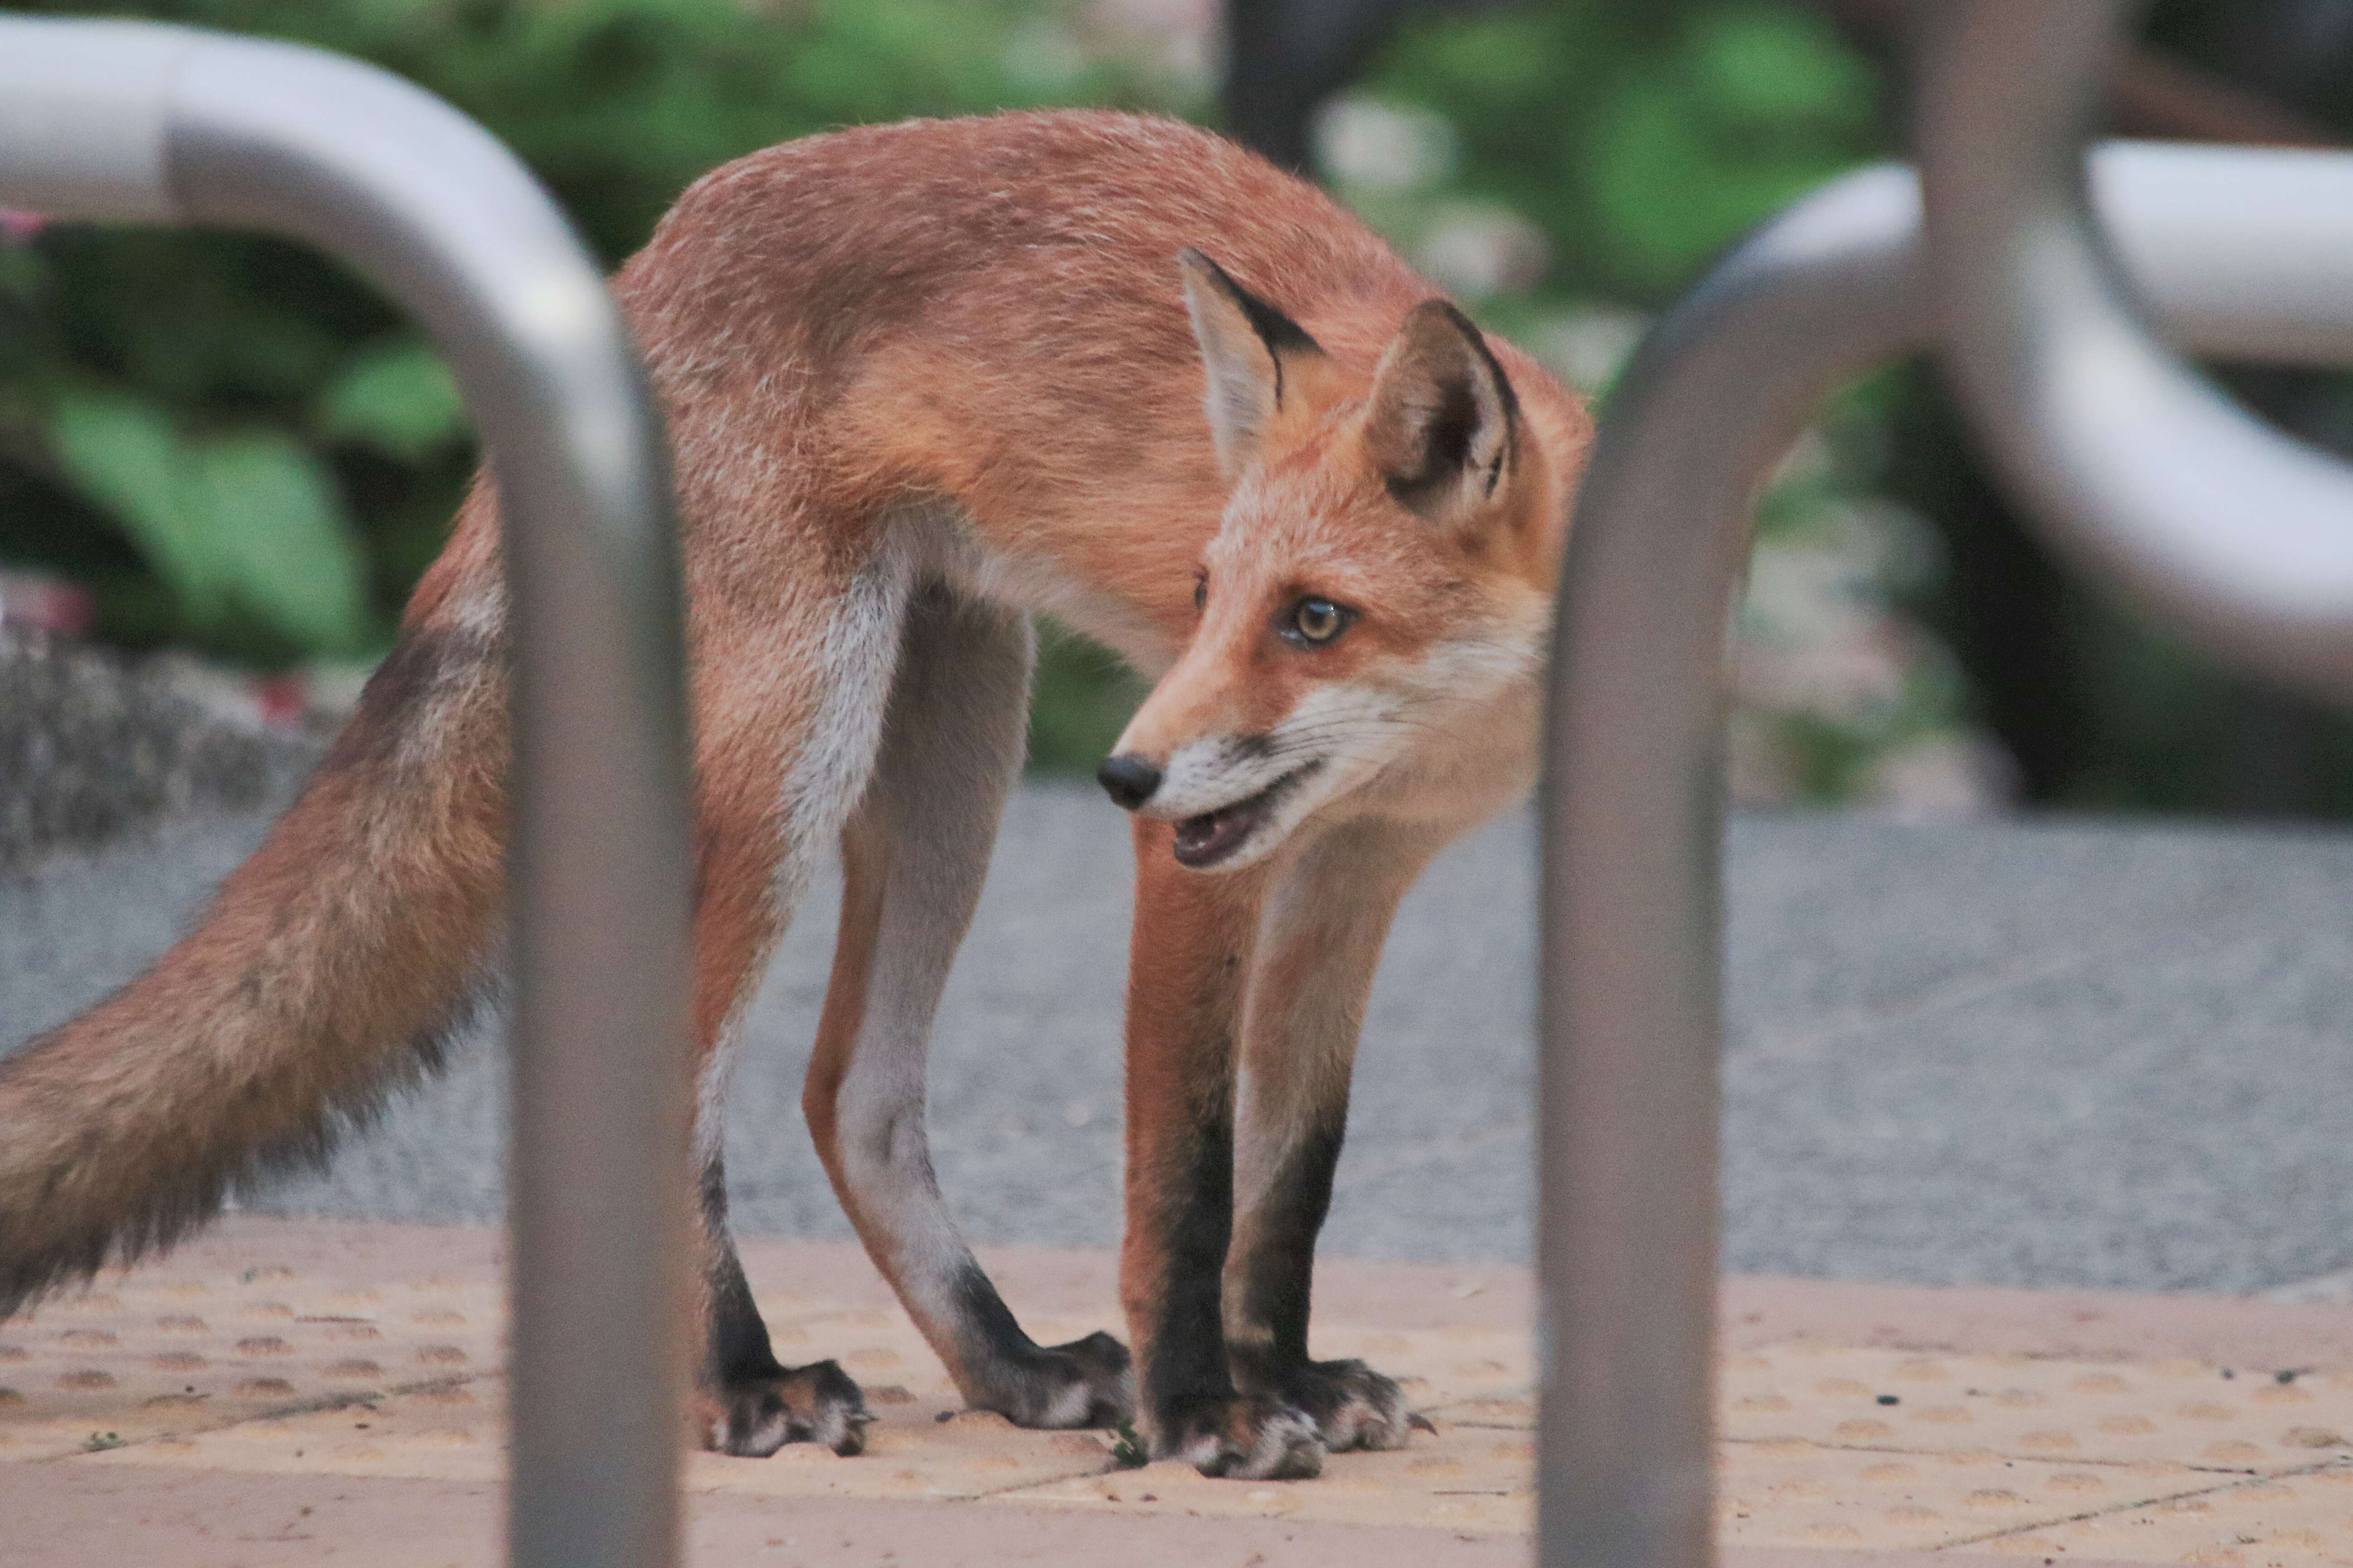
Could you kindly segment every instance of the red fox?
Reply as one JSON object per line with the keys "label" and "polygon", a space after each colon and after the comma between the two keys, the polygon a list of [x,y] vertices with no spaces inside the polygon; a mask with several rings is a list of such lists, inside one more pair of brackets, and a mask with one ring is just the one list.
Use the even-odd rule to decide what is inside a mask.
{"label": "red fox", "polygon": [[[807,1439],[858,1452],[868,1414],[835,1363],[780,1365],[729,1239],[720,1130],[735,1024],[820,854],[838,842],[845,879],[838,947],[803,1101],[818,1152],[857,1232],[970,1404],[1032,1426],[1140,1423],[1154,1453],[1240,1478],[1313,1476],[1327,1451],[1401,1445],[1412,1420],[1397,1384],[1358,1363],[1308,1359],[1309,1274],[1344,1130],[1354,1047],[1378,951],[1398,900],[1439,847],[1531,786],[1555,577],[1589,419],[1529,357],[1485,336],[1358,222],[1314,187],[1196,128],[1106,112],[1047,112],[843,131],[745,156],[691,187],[612,285],[648,355],[674,445],[688,591],[696,784],[695,973],[702,1351],[691,1416],[701,1442],[742,1456]],[[305,792],[181,942],[111,998],[0,1062],[0,1315],[106,1263],[172,1243],[259,1173],[325,1156],[338,1131],[436,1064],[445,1037],[493,984],[501,918],[507,676],[495,495],[479,479],[406,613],[398,642]],[[927,1036],[1022,757],[1034,612],[1055,614],[1158,680],[1100,775],[1134,820],[1138,879],[1127,1008],[1127,1164],[1121,1294],[1135,1356],[1108,1334],[1047,1347],[1025,1334],[957,1233],[934,1183],[924,1124]]]}

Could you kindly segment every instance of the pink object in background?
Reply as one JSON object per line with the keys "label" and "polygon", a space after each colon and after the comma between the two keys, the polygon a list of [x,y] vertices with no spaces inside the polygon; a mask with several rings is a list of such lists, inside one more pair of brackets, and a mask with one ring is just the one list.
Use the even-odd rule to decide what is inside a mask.
{"label": "pink object in background", "polygon": [[83,636],[97,623],[95,599],[87,589],[60,579],[32,574],[0,573],[0,624],[25,626],[47,632]]}
{"label": "pink object in background", "polygon": [[[138,655],[134,659],[213,718],[248,732],[259,730],[300,731],[315,726],[331,729],[350,717],[372,668],[368,663],[352,662],[301,666],[264,674],[208,661],[184,649]],[[99,618],[95,595],[84,586],[42,574],[0,570],[0,627],[72,639],[87,638],[96,631]]]}
{"label": "pink object in background", "polygon": [[301,671],[254,679],[251,689],[258,714],[263,725],[278,728],[294,728],[301,725],[308,712],[310,700],[309,681]]}
{"label": "pink object in background", "polygon": [[27,242],[44,228],[48,221],[45,216],[26,210],[0,207],[0,245],[20,245]]}

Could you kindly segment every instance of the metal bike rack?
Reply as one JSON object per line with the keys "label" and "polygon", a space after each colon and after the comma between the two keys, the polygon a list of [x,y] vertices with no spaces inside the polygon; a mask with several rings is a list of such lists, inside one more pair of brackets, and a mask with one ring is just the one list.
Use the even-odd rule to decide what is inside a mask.
{"label": "metal bike rack", "polygon": [[465,116],[389,74],[318,51],[144,24],[0,18],[0,203],[62,217],[266,230],[316,245],[358,268],[423,321],[451,363],[486,441],[500,493],[512,637],[515,766],[510,802],[516,1095],[511,1169],[513,1438],[508,1526],[512,1561],[536,1568],[657,1568],[676,1561],[687,1160],[688,794],[680,574],[665,446],[647,380],[598,269],[544,192],[506,151]]}
{"label": "metal bike rack", "polygon": [[[2341,701],[2353,695],[2353,468],[2263,426],[2183,363],[2147,330],[2084,207],[2080,128],[2097,111],[2114,45],[2142,0],[1984,0],[1937,9],[1922,87],[1919,138],[1933,283],[1946,314],[1945,353],[1966,409],[2012,484],[2031,504],[2058,546],[2226,658]],[[2308,215],[2305,250],[2342,259],[2353,251],[2353,210],[2339,203]],[[2227,226],[2195,242],[2202,254],[2244,245],[2247,237]]]}
{"label": "metal bike rack", "polygon": [[[2353,663],[2353,493],[2336,467],[2258,428],[2154,344],[2126,304],[2125,277],[2191,350],[2272,363],[2353,363],[2353,154],[2113,144],[2092,156],[2087,205],[2073,125],[2104,34],[2059,38],[2094,10],[2113,28],[2116,1],[1982,0],[1956,7],[1927,96],[1933,237],[1945,247],[1932,279],[1916,180],[1896,165],[1850,174],[1796,205],[1735,252],[1651,332],[1614,396],[1583,480],[1562,584],[1546,737],[1540,958],[1539,1562],[1562,1568],[1695,1568],[1713,1560],[1713,1357],[1719,1217],[1722,766],[1725,630],[1763,480],[1824,396],[1858,372],[1949,340],[1967,397],[2065,546],[2225,652],[2345,697]],[[2093,208],[2116,263],[2094,238]]]}
{"label": "metal bike rack", "polygon": [[[2194,350],[2301,363],[2353,362],[2353,155],[2112,146],[2092,159],[2091,200],[2120,265],[2111,268],[2077,196],[2072,125],[2121,1],[1977,0],[1950,17],[1925,100],[1935,277],[1911,174],[1889,166],[1849,175],[1799,204],[1735,253],[1650,336],[1617,395],[1585,479],[1562,587],[1543,799],[1540,1561],[1599,1568],[1693,1568],[1712,1559],[1711,1390],[1718,1215],[1721,763],[1725,627],[1763,479],[1820,400],[1845,377],[1948,336],[1963,386],[1998,449],[2077,552],[2227,651],[2343,694],[2353,613],[2353,497],[2341,470],[2253,426],[2158,348],[2136,322],[2119,271]],[[512,1556],[530,1565],[659,1565],[675,1560],[684,1185],[688,833],[679,577],[663,445],[642,374],[594,266],[530,176],[470,121],[395,78],[317,52],[147,25],[0,19],[0,202],[68,217],[265,228],[348,258],[422,319],[452,361],[487,439],[503,505],[514,658],[513,917],[517,1018]],[[2210,481],[2223,467],[2261,508]]]}

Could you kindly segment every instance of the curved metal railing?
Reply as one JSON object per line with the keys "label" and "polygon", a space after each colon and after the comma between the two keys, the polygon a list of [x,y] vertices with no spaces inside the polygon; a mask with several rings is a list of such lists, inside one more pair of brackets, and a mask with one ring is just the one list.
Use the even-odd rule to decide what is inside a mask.
{"label": "curved metal railing", "polygon": [[[1738,248],[1652,330],[1614,395],[1582,484],[1562,585],[1546,740],[1540,959],[1539,1561],[1567,1568],[1691,1568],[1712,1561],[1713,1341],[1718,1246],[1721,760],[1726,620],[1750,539],[1757,490],[1812,412],[1835,387],[1870,367],[1936,345],[1938,317],[1923,242],[1919,184],[1907,169],[1885,165],[1848,175],[1799,202]],[[2116,144],[2091,160],[2092,205],[2138,290],[2191,349],[2222,357],[2353,363],[2353,155]]]}
{"label": "curved metal railing", "polygon": [[[2341,701],[2353,698],[2353,468],[2266,426],[2184,363],[2148,329],[2084,200],[2083,131],[2098,109],[2123,25],[2143,8],[2142,0],[1981,0],[1936,9],[1920,96],[1918,150],[1926,195],[1930,268],[1945,323],[1942,349],[1968,416],[2056,546],[2224,658]],[[2341,201],[2304,215],[2312,225],[2296,247],[2305,257],[2353,255],[2353,213]],[[2232,224],[2194,243],[2206,259],[2247,247],[2252,237]]]}
{"label": "curved metal railing", "polygon": [[[516,666],[517,1077],[513,1556],[524,1563],[659,1564],[676,1555],[677,1162],[684,1147],[685,763],[677,571],[659,432],[625,333],[588,259],[526,174],[463,117],[393,79],[326,55],[142,25],[0,20],[0,201],[69,216],[261,226],[349,258],[424,320],[452,361],[488,439],[504,507]],[[1915,183],[1900,169],[1855,174],[1799,204],[1736,251],[1651,335],[1612,405],[1584,485],[1563,584],[1544,800],[1540,1556],[1546,1563],[1686,1568],[1712,1557],[1710,1374],[1717,1239],[1720,759],[1725,626],[1760,482],[1815,405],[1843,378],[1938,337]],[[1936,266],[1964,384],[2010,464],[2091,558],[2218,644],[2275,671],[2341,686],[2353,570],[2336,552],[2340,473],[2247,425],[2141,333],[2071,191],[2072,127],[2098,41],[2040,0],[1981,0],[1954,20],[1927,100]],[[2255,359],[2353,361],[2353,156],[2116,147],[2094,160],[2093,206],[2139,292],[2194,349]],[[2235,521],[2207,481],[2212,464],[2264,477],[2266,516]],[[2023,42],[2034,19],[2072,32],[2038,54]],[[2168,494],[2153,493],[2138,461],[2176,463]],[[2122,386],[2139,399],[2103,411],[2094,394]]]}
{"label": "curved metal railing", "polygon": [[510,798],[516,1094],[511,1168],[513,1436],[508,1523],[512,1561],[549,1568],[656,1568],[677,1559],[679,1412],[685,1364],[680,1296],[686,1217],[688,815],[680,579],[664,438],[635,350],[592,259],[530,174],[473,121],[396,77],[322,52],[145,24],[0,18],[0,203],[67,217],[263,229],[311,243],[351,262],[422,321],[452,364],[486,442],[500,493],[512,658],[516,768]]}

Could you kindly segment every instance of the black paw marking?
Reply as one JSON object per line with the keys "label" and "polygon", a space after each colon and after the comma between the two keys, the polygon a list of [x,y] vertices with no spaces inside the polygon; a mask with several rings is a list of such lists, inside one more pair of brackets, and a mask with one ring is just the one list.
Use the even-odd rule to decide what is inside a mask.
{"label": "black paw marking", "polygon": [[855,1456],[863,1450],[866,1426],[871,1419],[858,1385],[831,1360],[767,1376],[740,1380],[723,1386],[712,1395],[716,1409],[710,1425],[709,1446],[716,1451],[737,1457],[767,1457],[790,1442],[820,1442],[839,1456]]}

